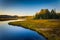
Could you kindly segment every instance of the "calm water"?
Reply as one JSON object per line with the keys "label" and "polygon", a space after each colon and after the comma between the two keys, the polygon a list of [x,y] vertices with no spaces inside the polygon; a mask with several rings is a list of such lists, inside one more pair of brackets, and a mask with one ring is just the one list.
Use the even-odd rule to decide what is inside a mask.
{"label": "calm water", "polygon": [[[8,26],[8,22],[12,22],[10,21],[2,21],[4,22],[0,21],[0,40],[47,40],[41,35],[40,35],[34,31],[20,27],[9,25]],[[14,19],[13,21],[15,21]],[[18,21],[18,20],[17,19],[17,21]]]}

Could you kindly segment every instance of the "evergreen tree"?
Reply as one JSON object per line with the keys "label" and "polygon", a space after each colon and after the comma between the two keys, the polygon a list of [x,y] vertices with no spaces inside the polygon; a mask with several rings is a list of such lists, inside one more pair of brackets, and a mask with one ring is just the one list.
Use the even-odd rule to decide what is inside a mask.
{"label": "evergreen tree", "polygon": [[36,16],[35,14],[34,19],[59,19],[59,17],[53,9],[52,9],[50,13],[48,9],[40,9],[42,10],[38,13],[36,13]]}
{"label": "evergreen tree", "polygon": [[37,12],[34,17],[34,19],[39,19],[39,14]]}
{"label": "evergreen tree", "polygon": [[57,19],[58,17],[58,16],[55,11],[55,10],[52,9],[51,11],[52,19]]}
{"label": "evergreen tree", "polygon": [[38,13],[36,13],[35,18],[36,19],[46,19],[50,18],[50,13],[48,9],[40,9],[42,10]]}

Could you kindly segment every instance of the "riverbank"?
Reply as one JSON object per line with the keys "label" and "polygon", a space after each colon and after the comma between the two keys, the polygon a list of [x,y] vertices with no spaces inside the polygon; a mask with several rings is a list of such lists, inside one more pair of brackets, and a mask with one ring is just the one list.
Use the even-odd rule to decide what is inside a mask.
{"label": "riverbank", "polygon": [[35,31],[39,33],[40,34],[41,34],[47,38],[49,39],[47,40],[60,40],[60,20],[56,20],[52,19],[54,20],[30,20],[22,21],[10,22],[9,25],[19,26],[23,26],[22,27],[30,29]]}
{"label": "riverbank", "polygon": [[0,21],[4,21],[13,20],[17,20],[17,18],[0,18]]}

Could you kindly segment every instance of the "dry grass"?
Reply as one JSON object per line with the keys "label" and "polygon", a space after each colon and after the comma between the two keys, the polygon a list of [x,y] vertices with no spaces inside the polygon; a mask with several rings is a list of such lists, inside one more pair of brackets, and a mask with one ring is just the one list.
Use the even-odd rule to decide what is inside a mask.
{"label": "dry grass", "polygon": [[28,28],[34,30],[40,34],[43,34],[46,38],[47,36],[48,40],[60,40],[60,20],[54,19],[50,20],[52,19],[47,20],[43,19],[45,20],[28,20],[24,21],[12,22],[8,23],[11,25],[21,26],[25,28]]}

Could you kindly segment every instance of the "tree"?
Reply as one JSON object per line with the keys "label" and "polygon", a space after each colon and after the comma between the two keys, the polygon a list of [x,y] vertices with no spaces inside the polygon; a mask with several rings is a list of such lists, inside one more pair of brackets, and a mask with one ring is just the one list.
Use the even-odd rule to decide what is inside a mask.
{"label": "tree", "polygon": [[51,12],[47,9],[41,9],[41,11],[40,12],[35,14],[34,19],[59,19],[59,17],[56,13],[55,10],[52,9]]}
{"label": "tree", "polygon": [[52,9],[51,11],[52,19],[58,19],[59,18],[55,11],[55,10]]}
{"label": "tree", "polygon": [[40,9],[42,10],[38,13],[36,13],[35,18],[36,19],[46,19],[50,18],[50,13],[48,9]]}
{"label": "tree", "polygon": [[39,14],[37,12],[34,17],[34,19],[39,19]]}

